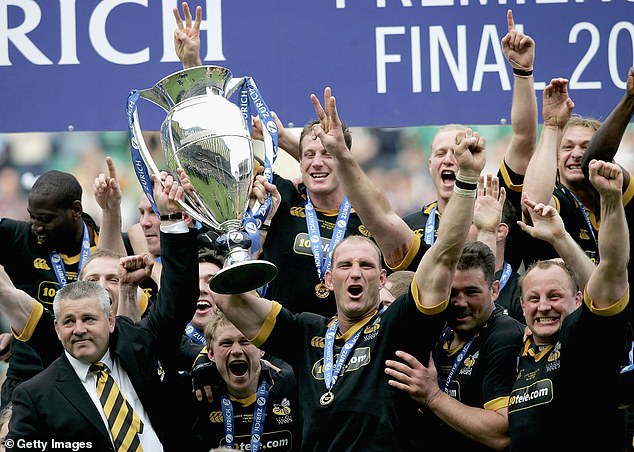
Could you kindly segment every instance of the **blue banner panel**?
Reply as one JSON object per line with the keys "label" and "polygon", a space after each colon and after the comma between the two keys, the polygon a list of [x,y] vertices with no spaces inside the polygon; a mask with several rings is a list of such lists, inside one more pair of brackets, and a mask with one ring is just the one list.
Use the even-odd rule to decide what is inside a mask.
{"label": "blue banner panel", "polygon": [[[321,95],[325,86],[331,86],[338,99],[341,117],[351,126],[382,127],[436,125],[452,122],[472,124],[498,124],[509,119],[514,76],[502,53],[500,41],[507,31],[506,10],[512,8],[517,25],[536,40],[535,76],[537,96],[552,77],[568,77],[577,114],[605,118],[624,93],[628,68],[634,64],[634,0],[416,0],[205,0],[195,0],[189,6],[203,5],[202,53],[204,64],[226,66],[237,76],[252,76],[269,105],[286,122],[301,125],[315,116],[308,95]],[[0,0],[0,132],[86,130],[126,130],[125,102],[130,90],[149,88],[165,76],[182,69],[173,50],[174,8],[181,3],[177,0]],[[158,130],[165,113],[150,103],[139,108],[143,129]]]}

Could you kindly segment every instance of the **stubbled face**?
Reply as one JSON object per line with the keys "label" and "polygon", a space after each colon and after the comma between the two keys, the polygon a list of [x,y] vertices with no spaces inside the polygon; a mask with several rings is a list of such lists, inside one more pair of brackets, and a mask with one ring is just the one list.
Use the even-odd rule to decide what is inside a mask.
{"label": "stubbled face", "polygon": [[55,328],[58,336],[65,350],[73,357],[86,364],[91,364],[100,360],[104,355],[109,345],[109,336],[114,330],[114,310],[109,317],[101,308],[98,301],[94,298],[83,298],[76,300],[67,299],[61,302],[59,315],[55,322]]}
{"label": "stubbled face", "polygon": [[100,257],[90,261],[83,270],[82,280],[95,282],[105,288],[109,295],[112,302],[111,309],[116,313],[118,308],[119,292],[118,259],[110,257]]}
{"label": "stubbled face", "polygon": [[334,165],[333,158],[322,145],[319,139],[313,140],[309,133],[302,139],[302,153],[300,163],[300,168],[302,179],[310,194],[319,194],[326,195],[341,189],[338,177],[334,169]]}
{"label": "stubbled face", "polygon": [[458,169],[457,161],[454,154],[455,141],[458,129],[452,129],[439,132],[435,137],[432,143],[431,152],[429,162],[429,169],[435,189],[436,189],[438,199],[442,199],[448,201],[452,194]]}
{"label": "stubbled face", "polygon": [[225,382],[230,393],[235,397],[244,398],[256,392],[260,369],[260,359],[263,354],[258,348],[251,344],[245,336],[232,324],[219,325],[215,332],[213,344],[208,353],[209,358],[214,361],[220,375]]}
{"label": "stubbled face", "polygon": [[560,267],[553,266],[545,269],[535,268],[526,275],[523,281],[521,303],[527,325],[533,334],[534,341],[538,344],[554,343],[561,328],[564,319],[580,305],[582,296],[580,291],[575,292],[569,275]]}
{"label": "stubbled face", "polygon": [[586,183],[586,180],[581,169],[581,162],[584,152],[595,132],[591,128],[579,126],[575,126],[566,130],[561,142],[558,155],[558,168],[560,179],[566,187],[572,189],[577,185]]}
{"label": "stubbled face", "polygon": [[377,252],[371,244],[360,241],[350,241],[339,244],[333,257],[331,270],[326,272],[325,281],[327,287],[335,293],[338,317],[352,320],[358,320],[364,317],[379,305],[380,301],[379,290],[384,286],[386,279],[386,271],[382,269]]}
{"label": "stubbled face", "polygon": [[454,276],[447,316],[449,325],[459,337],[470,337],[473,331],[483,326],[489,318],[493,310],[494,302],[498,298],[499,282],[495,281],[489,285],[481,268],[465,270],[457,270]]}
{"label": "stubbled face", "polygon": [[53,248],[64,245],[73,234],[75,223],[74,214],[71,208],[65,208],[57,204],[52,198],[42,195],[32,195],[28,196],[28,205],[27,209],[32,223],[31,230],[35,234],[38,244],[46,244]]}
{"label": "stubbled face", "polygon": [[142,194],[138,207],[140,217],[139,221],[148,245],[148,251],[155,256],[160,256],[160,220],[154,212],[149,201],[145,195]]}
{"label": "stubbled face", "polygon": [[198,329],[203,330],[205,325],[210,319],[216,307],[214,300],[214,292],[211,291],[209,287],[209,282],[216,274],[220,269],[216,264],[205,262],[199,262],[199,284],[200,294],[197,303],[197,308],[191,322]]}

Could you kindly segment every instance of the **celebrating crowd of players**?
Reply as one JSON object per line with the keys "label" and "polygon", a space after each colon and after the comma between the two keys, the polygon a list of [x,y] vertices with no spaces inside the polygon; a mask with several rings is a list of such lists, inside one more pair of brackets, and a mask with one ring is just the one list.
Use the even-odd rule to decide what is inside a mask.
{"label": "celebrating crowd of players", "polygon": [[[273,201],[260,233],[261,248],[252,252],[278,266],[278,277],[263,290],[231,295],[212,293],[208,283],[223,266],[223,257],[211,244],[208,233],[182,211],[178,202],[190,188],[184,173],[153,176],[155,210],[143,195],[137,232],[121,233],[121,192],[112,160],[107,159],[108,173],[96,175],[93,193],[104,214],[99,226],[82,210],[80,185],[72,174],[49,170],[37,180],[28,196],[29,223],[5,218],[0,221],[0,312],[12,324],[11,358],[0,401],[9,426],[0,428],[1,446],[11,450],[51,446],[100,450],[191,451],[215,449],[349,451],[464,450],[556,450],[582,448],[613,451],[633,449],[632,309],[629,305],[631,203],[634,187],[629,173],[613,161],[626,127],[634,113],[634,69],[629,70],[625,95],[603,123],[574,115],[566,79],[554,78],[543,92],[540,134],[533,80],[535,41],[516,29],[510,10],[502,50],[514,73],[511,139],[497,175],[481,175],[486,159],[486,139],[477,132],[454,123],[441,128],[432,142],[429,165],[437,200],[402,219],[355,160],[351,133],[338,116],[337,99],[327,87],[322,101],[310,95],[317,118],[304,127],[298,141],[276,117],[280,147],[299,160],[300,182],[255,174],[251,199]],[[194,16],[185,2],[182,16],[176,8],[175,48],[185,68],[201,65],[199,33],[203,10],[198,6]],[[260,121],[253,121],[254,137],[262,133]]]}

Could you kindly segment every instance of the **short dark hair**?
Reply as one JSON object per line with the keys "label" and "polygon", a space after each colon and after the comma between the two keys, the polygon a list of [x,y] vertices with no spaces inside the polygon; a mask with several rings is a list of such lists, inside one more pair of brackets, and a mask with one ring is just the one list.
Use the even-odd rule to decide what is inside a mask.
{"label": "short dark hair", "polygon": [[491,249],[483,243],[478,241],[467,241],[464,247],[460,258],[457,265],[457,269],[463,271],[474,269],[481,269],[485,279],[490,286],[495,279],[495,257]]}
{"label": "short dark hair", "polygon": [[55,170],[51,170],[40,175],[33,185],[31,190],[29,196],[39,196],[48,198],[57,203],[64,208],[70,208],[76,200],[81,202],[82,194],[82,188],[77,179],[71,174]]}
{"label": "short dark hair", "polygon": [[[311,133],[313,125],[321,123],[319,120],[312,120],[304,126],[300,134],[299,143],[300,141],[300,158],[303,151],[302,147],[302,143],[305,136]],[[348,126],[344,123],[341,124],[344,136],[344,140],[347,148],[351,151],[352,143],[352,135],[350,131]]]}
{"label": "short dark hair", "polygon": [[219,267],[219,268],[223,268],[224,262],[224,257],[216,251],[212,249],[204,247],[200,247],[198,251],[198,263],[203,263],[204,262],[213,264]]}

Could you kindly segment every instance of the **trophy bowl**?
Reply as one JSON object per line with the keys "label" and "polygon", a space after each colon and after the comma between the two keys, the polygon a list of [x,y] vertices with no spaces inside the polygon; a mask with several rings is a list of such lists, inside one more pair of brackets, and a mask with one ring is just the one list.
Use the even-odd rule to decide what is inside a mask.
{"label": "trophy bowl", "polygon": [[[225,254],[225,264],[210,282],[211,291],[223,294],[235,294],[250,291],[268,284],[278,274],[275,265],[265,260],[253,260],[250,254],[251,238],[242,225],[242,218],[248,206],[249,196],[254,176],[254,163],[252,139],[243,114],[238,107],[227,99],[235,90],[238,85],[228,69],[215,66],[200,66],[175,73],[158,82],[154,87],[140,92],[140,96],[162,107],[168,113],[161,126],[160,134],[162,147],[169,170],[175,175],[178,168],[184,171],[193,187],[193,192],[187,194],[181,205],[190,216],[219,234],[215,244],[216,248]],[[142,138],[138,117],[135,110],[134,134],[140,149],[143,160],[153,173],[158,173],[157,168]]]}

